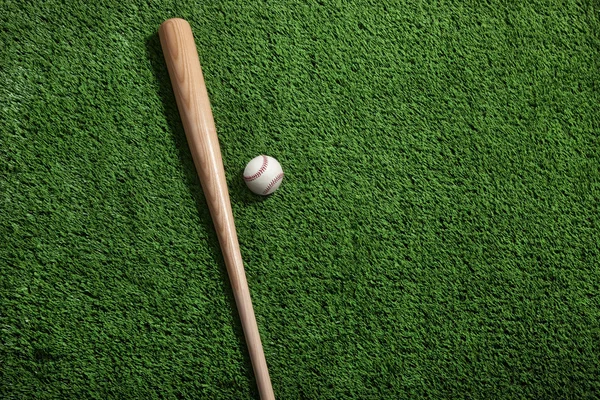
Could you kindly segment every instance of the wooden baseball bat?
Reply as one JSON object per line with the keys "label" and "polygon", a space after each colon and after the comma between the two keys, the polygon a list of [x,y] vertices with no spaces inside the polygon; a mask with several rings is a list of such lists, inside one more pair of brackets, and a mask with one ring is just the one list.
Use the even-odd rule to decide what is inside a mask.
{"label": "wooden baseball bat", "polygon": [[169,19],[162,23],[159,29],[159,36],[187,139],[219,240],[238,310],[246,340],[261,399],[265,400],[274,399],[274,395],[252,304],[241,255],[228,192],[220,149],[210,104],[192,31],[188,22],[182,19]]}

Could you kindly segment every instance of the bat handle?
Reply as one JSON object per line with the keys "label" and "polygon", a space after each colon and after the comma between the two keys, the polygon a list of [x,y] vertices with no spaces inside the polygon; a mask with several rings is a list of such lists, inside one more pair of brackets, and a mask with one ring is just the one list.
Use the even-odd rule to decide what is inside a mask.
{"label": "bat handle", "polygon": [[169,19],[159,26],[159,35],[177,103],[190,149],[203,189],[221,247],[247,344],[261,399],[266,400],[274,399],[274,395],[248,287],[234,222],[220,149],[213,117],[193,35],[189,23],[182,19]]}

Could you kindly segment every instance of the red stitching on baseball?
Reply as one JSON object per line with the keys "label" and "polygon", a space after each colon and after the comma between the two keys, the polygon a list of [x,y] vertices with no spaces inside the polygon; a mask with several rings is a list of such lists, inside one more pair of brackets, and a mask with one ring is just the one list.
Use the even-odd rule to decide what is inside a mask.
{"label": "red stitching on baseball", "polygon": [[268,164],[268,159],[267,157],[263,155],[263,162],[261,168],[254,175],[250,176],[244,176],[244,180],[248,182],[252,181],[258,178],[266,171]]}
{"label": "red stitching on baseball", "polygon": [[269,184],[263,193],[263,195],[266,195],[272,188],[276,183],[283,179],[284,175],[283,171],[282,173],[278,174]]}

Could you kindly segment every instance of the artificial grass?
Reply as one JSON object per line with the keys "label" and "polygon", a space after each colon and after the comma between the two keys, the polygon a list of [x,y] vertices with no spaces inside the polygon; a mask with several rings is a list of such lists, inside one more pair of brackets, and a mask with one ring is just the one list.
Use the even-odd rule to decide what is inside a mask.
{"label": "artificial grass", "polygon": [[[162,398],[256,399],[257,393],[223,262],[183,133],[156,32],[161,22],[171,17],[186,17],[194,30],[220,139],[243,256],[275,392],[281,399],[486,398],[592,398],[600,391],[600,334],[600,137],[600,17],[596,1],[418,1],[170,2],[109,2],[5,1],[0,11],[0,119],[0,396],[7,399]],[[287,174],[278,193],[264,200],[249,193],[240,177],[246,161],[263,152],[279,159]]]}

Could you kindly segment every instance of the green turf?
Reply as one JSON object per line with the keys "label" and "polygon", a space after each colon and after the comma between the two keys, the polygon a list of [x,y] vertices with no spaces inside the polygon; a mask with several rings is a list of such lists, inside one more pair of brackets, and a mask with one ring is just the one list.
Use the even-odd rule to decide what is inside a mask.
{"label": "green turf", "polygon": [[[600,7],[597,0],[533,1],[207,1],[4,1],[0,2],[0,397],[4,399],[196,399],[250,399],[258,396],[226,272],[182,129],[156,32],[162,20],[175,16],[189,19],[194,31],[218,129],[243,256],[275,392],[280,399],[593,398],[600,390]],[[264,201],[251,194],[239,177],[247,161],[263,152],[279,159],[287,174],[280,191]]]}

